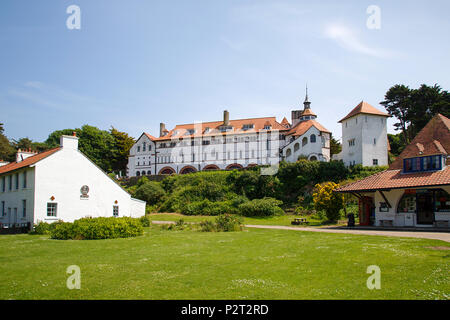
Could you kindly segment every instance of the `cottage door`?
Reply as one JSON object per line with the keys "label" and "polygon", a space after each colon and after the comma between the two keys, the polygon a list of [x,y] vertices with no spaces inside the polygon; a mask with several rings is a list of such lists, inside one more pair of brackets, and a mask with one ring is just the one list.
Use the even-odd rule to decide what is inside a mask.
{"label": "cottage door", "polygon": [[434,219],[433,202],[433,193],[429,192],[425,192],[427,193],[418,193],[417,196],[417,224],[433,224]]}

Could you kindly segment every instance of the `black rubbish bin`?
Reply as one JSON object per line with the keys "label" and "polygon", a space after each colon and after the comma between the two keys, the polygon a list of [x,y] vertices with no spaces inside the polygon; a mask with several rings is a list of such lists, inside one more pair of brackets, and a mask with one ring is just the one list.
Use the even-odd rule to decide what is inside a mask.
{"label": "black rubbish bin", "polygon": [[351,213],[347,215],[348,219],[348,227],[354,227],[355,225],[355,217],[353,213]]}

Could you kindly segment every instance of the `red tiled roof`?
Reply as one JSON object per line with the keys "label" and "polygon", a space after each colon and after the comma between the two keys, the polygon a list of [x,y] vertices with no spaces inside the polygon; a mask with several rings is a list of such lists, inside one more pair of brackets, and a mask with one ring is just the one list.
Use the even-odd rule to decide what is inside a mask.
{"label": "red tiled roof", "polygon": [[152,141],[154,141],[156,138],[157,140],[157,138],[147,133],[143,133]]}
{"label": "red tiled roof", "polygon": [[450,120],[441,114],[436,114],[416,136],[411,143],[410,143],[390,166],[388,170],[373,175],[359,181],[354,182],[344,186],[336,190],[338,192],[344,192],[371,191],[381,189],[385,189],[432,186],[445,185],[450,185],[450,166],[446,166],[443,170],[432,172],[402,173],[403,165],[403,159],[407,158],[437,154],[448,154],[450,147]]}
{"label": "red tiled roof", "polygon": [[62,148],[60,147],[56,147],[58,148],[51,149],[29,157],[20,162],[13,162],[6,165],[0,167],[0,174],[8,173],[9,172],[32,165],[45,158],[60,150]]}
{"label": "red tiled roof", "polygon": [[365,114],[371,114],[383,116],[388,117],[390,117],[390,115],[386,113],[380,111],[368,103],[363,101],[361,101],[350,113],[339,121],[338,120],[339,123],[347,119],[362,113]]}
{"label": "red tiled roof", "polygon": [[[170,130],[168,134],[162,137],[154,138],[155,141],[161,141],[179,138],[188,138],[204,136],[211,136],[223,134],[239,134],[263,131],[265,125],[270,125],[272,130],[286,131],[288,128],[277,122],[275,117],[265,117],[263,118],[254,118],[233,120],[229,120],[229,124],[232,128],[232,130],[224,132],[220,131],[220,127],[223,125],[223,121],[205,122],[194,124],[187,124],[177,125],[174,129]],[[189,129],[200,129],[201,132],[197,132],[191,135],[186,134]],[[253,124],[253,128],[245,130],[242,127],[247,124]],[[210,128],[208,132],[204,132],[206,128]]]}
{"label": "red tiled roof", "polygon": [[401,173],[402,169],[391,170],[387,170],[373,175],[361,180],[343,186],[336,190],[336,192],[354,192],[382,190],[400,188],[423,187],[429,186],[450,185],[450,167],[446,167],[442,170],[433,172],[407,173]]}
{"label": "red tiled roof", "polygon": [[281,122],[281,125],[286,126],[284,127],[288,128],[290,127],[290,123],[289,122],[286,118],[285,116]]}
{"label": "red tiled roof", "polygon": [[301,114],[301,116],[308,116],[306,115],[318,116],[315,113],[314,114],[310,108],[307,108],[306,110],[305,108]]}
{"label": "red tiled roof", "polygon": [[329,131],[319,123],[317,121],[313,120],[307,120],[305,121],[299,122],[298,124],[288,131],[287,135],[291,135],[298,136],[302,135],[309,130],[312,126],[316,127],[319,131],[328,133],[332,133]]}
{"label": "red tiled roof", "polygon": [[450,154],[450,120],[441,114],[436,114],[416,136],[412,141],[402,152],[390,166],[390,169],[401,169],[403,166],[403,159],[420,156],[439,154]]}

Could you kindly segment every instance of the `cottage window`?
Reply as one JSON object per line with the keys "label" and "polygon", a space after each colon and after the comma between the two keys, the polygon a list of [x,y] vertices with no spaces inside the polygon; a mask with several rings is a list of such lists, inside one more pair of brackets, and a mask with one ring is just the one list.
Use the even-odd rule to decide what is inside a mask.
{"label": "cottage window", "polygon": [[436,211],[445,212],[450,212],[450,195],[445,191],[441,189],[442,190],[437,190],[435,194],[435,203]]}
{"label": "cottage window", "polygon": [[57,203],[47,203],[47,216],[52,217],[56,217],[57,215]]}
{"label": "cottage window", "polygon": [[142,149],[144,153],[146,150],[146,142],[143,142]]}
{"label": "cottage window", "polygon": [[23,188],[27,188],[27,172],[25,172],[27,171],[23,172]]}
{"label": "cottage window", "polygon": [[26,200],[24,200],[26,199],[22,200],[22,206],[23,210],[22,215],[25,219],[26,215]]}
{"label": "cottage window", "polygon": [[19,189],[19,174],[18,172],[15,176],[15,188],[16,190]]}
{"label": "cottage window", "polygon": [[373,165],[376,166],[378,165],[378,159],[373,159]]}
{"label": "cottage window", "polygon": [[140,146],[137,146],[137,152],[140,152]]}
{"label": "cottage window", "polygon": [[119,215],[119,207],[118,205],[114,205],[113,208],[113,215],[114,217],[118,217]]}
{"label": "cottage window", "polygon": [[310,137],[310,141],[311,143],[315,143],[316,141],[316,135],[314,134],[313,133]]}
{"label": "cottage window", "polygon": [[403,170],[405,173],[412,172],[430,171],[439,170],[442,168],[442,155],[433,155],[435,156],[430,156],[410,158],[404,159],[403,166]]}
{"label": "cottage window", "polygon": [[416,196],[415,194],[411,194],[405,193],[400,200],[398,206],[397,211],[398,213],[409,212],[413,213],[416,212]]}
{"label": "cottage window", "polygon": [[1,204],[1,212],[2,216],[6,216],[6,214],[5,201],[2,201]]}
{"label": "cottage window", "polygon": [[6,190],[6,177],[3,177],[2,180],[2,192],[5,192]]}
{"label": "cottage window", "polygon": [[305,146],[308,142],[307,136],[306,138],[305,136],[302,140],[302,146]]}

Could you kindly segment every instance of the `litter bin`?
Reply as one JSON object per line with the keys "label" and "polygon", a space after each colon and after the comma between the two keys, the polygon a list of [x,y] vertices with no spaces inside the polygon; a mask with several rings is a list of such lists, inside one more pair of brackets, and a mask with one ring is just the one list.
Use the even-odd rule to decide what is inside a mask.
{"label": "litter bin", "polygon": [[348,227],[354,227],[355,225],[355,217],[353,213],[351,213],[347,215],[348,219]]}

